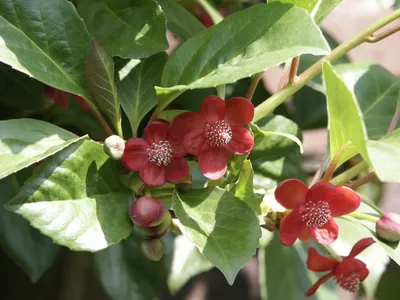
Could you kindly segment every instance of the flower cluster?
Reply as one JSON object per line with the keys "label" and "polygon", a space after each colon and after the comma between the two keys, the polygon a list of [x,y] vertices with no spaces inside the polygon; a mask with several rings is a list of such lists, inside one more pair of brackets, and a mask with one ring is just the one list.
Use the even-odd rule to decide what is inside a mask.
{"label": "flower cluster", "polygon": [[178,115],[169,123],[161,120],[154,121],[144,130],[144,138],[132,138],[127,141],[121,162],[131,171],[139,171],[140,177],[147,186],[159,186],[166,182],[177,183],[189,176],[189,168],[185,156],[191,154],[198,157],[199,169],[207,178],[214,180],[221,178],[227,170],[227,157],[228,153],[241,154],[248,154],[254,146],[254,139],[249,130],[244,127],[252,121],[254,114],[254,107],[251,102],[244,98],[236,97],[225,101],[214,95],[208,97],[203,101],[199,113],[193,112],[185,112]]}

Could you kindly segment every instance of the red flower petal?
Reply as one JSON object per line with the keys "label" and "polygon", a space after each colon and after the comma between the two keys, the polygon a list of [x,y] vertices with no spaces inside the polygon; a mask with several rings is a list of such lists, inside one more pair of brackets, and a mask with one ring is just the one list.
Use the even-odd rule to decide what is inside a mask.
{"label": "red flower petal", "polygon": [[282,220],[281,226],[280,229],[280,241],[282,245],[286,246],[290,246],[294,244],[294,243],[297,239],[301,235],[304,228],[305,226],[306,228],[306,224],[301,218],[301,214],[298,209],[294,210]]}
{"label": "red flower petal", "polygon": [[183,143],[183,140],[179,140],[169,135],[168,140],[173,150],[173,157],[177,158],[182,157],[184,157],[187,153]]}
{"label": "red flower petal", "polygon": [[225,147],[227,150],[235,154],[245,154],[251,151],[254,145],[254,139],[252,135],[246,128],[238,127],[231,127],[232,131],[232,137],[228,144]]}
{"label": "red flower petal", "polygon": [[358,259],[350,257],[347,257],[342,260],[335,269],[334,271],[334,275],[337,276],[341,274],[345,275],[347,274],[351,275],[353,273],[359,273],[364,271],[362,270],[366,268],[366,264]]}
{"label": "red flower petal", "polygon": [[323,226],[318,228],[312,227],[310,227],[311,230],[314,238],[317,242],[324,245],[328,245],[332,243],[337,239],[338,235],[338,226],[336,222],[335,222],[333,218],[330,218],[328,222]]}
{"label": "red flower petal", "polygon": [[354,257],[361,253],[364,250],[375,242],[372,238],[364,238],[360,240],[352,247],[350,254],[349,253],[348,257]]}
{"label": "red flower petal", "polygon": [[150,147],[146,140],[137,138],[130,138],[126,143],[123,155],[121,159],[122,164],[126,166],[129,170],[133,171],[137,171],[144,167],[148,161],[148,156],[147,149]]}
{"label": "red flower petal", "polygon": [[345,215],[349,213],[354,212],[360,205],[361,201],[359,195],[349,188],[341,186],[337,186],[336,188],[338,195],[329,201],[329,207],[331,211],[331,215],[334,217]]}
{"label": "red flower petal", "polygon": [[85,99],[77,95],[74,95],[74,97],[80,104],[82,110],[86,112],[91,112],[91,109],[87,102],[86,103]]}
{"label": "red flower petal", "polygon": [[308,269],[309,269],[316,272],[323,272],[331,270],[335,268],[339,263],[337,260],[327,257],[321,255],[315,248],[311,247],[308,250],[308,254],[307,265]]}
{"label": "red flower petal", "polygon": [[157,164],[150,162],[148,162],[144,167],[140,169],[139,174],[144,183],[148,186],[159,186],[164,184],[166,180],[165,170],[165,166],[158,166]]}
{"label": "red flower petal", "polygon": [[369,271],[365,266],[365,268],[360,270],[359,272],[360,278],[360,282],[364,281],[367,276],[369,275]]}
{"label": "red flower petal", "polygon": [[211,96],[206,97],[204,101],[202,103],[200,109],[200,114],[203,120],[206,120],[207,125],[208,124],[213,124],[217,121],[222,120],[224,119],[225,111],[225,101],[223,100],[219,97],[214,95],[209,95]]}
{"label": "red flower petal", "polygon": [[189,167],[187,161],[182,157],[180,158],[172,158],[170,163],[165,167],[166,175],[166,181],[170,183],[177,183],[183,180],[189,176]]}
{"label": "red flower petal", "polygon": [[297,179],[288,179],[281,182],[277,187],[275,191],[275,197],[278,202],[283,206],[288,209],[294,209],[305,203],[305,197],[308,191],[308,187],[301,181]]}
{"label": "red flower petal", "polygon": [[203,129],[194,129],[196,130],[192,130],[185,135],[183,142],[184,147],[188,153],[195,155],[199,155],[200,151],[203,146],[208,144],[208,141],[206,141],[205,134],[205,130]]}
{"label": "red flower petal", "polygon": [[203,128],[205,131],[205,127],[206,125],[205,120],[202,119],[199,113],[191,112],[186,112],[178,115],[172,120],[169,126],[169,134],[178,139],[183,139],[184,136],[190,131],[194,129],[199,129]]}
{"label": "red flower petal", "polygon": [[332,184],[328,182],[324,181],[320,181],[313,185],[309,190],[305,197],[307,202],[310,201],[316,202],[321,201],[325,201],[329,203],[332,199],[334,200],[338,195],[338,193],[335,186]]}
{"label": "red flower petal", "polygon": [[299,235],[299,239],[304,243],[308,243],[311,242],[313,238],[312,233],[308,226],[306,226],[303,230],[300,236]]}
{"label": "red flower petal", "polygon": [[227,154],[225,149],[221,147],[213,147],[209,146],[208,148],[202,149],[198,157],[198,162],[199,168],[202,174],[209,179],[216,180],[222,177],[226,173],[227,167]]}
{"label": "red flower petal", "polygon": [[319,287],[321,285],[326,282],[329,278],[333,276],[332,272],[329,273],[323,276],[308,290],[307,291],[305,295],[308,297],[313,295]]}
{"label": "red flower petal", "polygon": [[155,121],[156,122],[153,122],[145,128],[144,133],[144,138],[147,140],[150,145],[153,143],[158,143],[161,141],[166,141],[168,136],[168,130],[169,126],[167,123]]}
{"label": "red flower petal", "polygon": [[231,126],[244,126],[250,123],[254,116],[254,106],[248,99],[240,97],[235,97],[229,99],[225,101],[226,106],[225,117],[225,121]]}

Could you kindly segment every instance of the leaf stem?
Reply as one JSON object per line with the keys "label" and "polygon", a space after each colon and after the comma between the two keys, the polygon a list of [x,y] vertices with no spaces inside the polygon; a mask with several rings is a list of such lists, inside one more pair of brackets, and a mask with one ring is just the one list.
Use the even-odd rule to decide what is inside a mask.
{"label": "leaf stem", "polygon": [[253,75],[252,78],[249,88],[245,96],[249,101],[252,101],[254,94],[259,82],[263,76],[264,74],[264,72],[260,72]]}
{"label": "leaf stem", "polygon": [[358,219],[370,221],[375,223],[375,222],[379,220],[379,218],[375,216],[368,214],[354,212],[347,215]]}
{"label": "leaf stem", "polygon": [[372,35],[365,37],[365,42],[371,43],[375,43],[380,41],[385,38],[399,31],[400,31],[400,24],[383,32],[379,34],[375,35],[372,34]]}
{"label": "leaf stem", "polygon": [[371,201],[366,199],[361,196],[361,200],[363,203],[367,205],[374,210],[381,216],[384,214],[384,211],[376,205]]}
{"label": "leaf stem", "polygon": [[373,180],[377,178],[376,173],[374,172],[372,172],[370,173],[364,177],[358,179],[347,184],[344,185],[350,188],[353,189],[354,189]]}
{"label": "leaf stem", "polygon": [[299,65],[300,60],[300,56],[297,56],[292,59],[290,71],[289,76],[289,84],[291,84],[291,85],[295,84],[296,80],[297,73]]}
{"label": "leaf stem", "polygon": [[400,17],[400,8],[370,26],[340,45],[328,55],[322,58],[310,67],[299,76],[295,84],[291,85],[289,84],[262,103],[256,107],[253,122],[257,121],[273,112],[273,110],[281,104],[320,73],[321,73],[323,62],[328,61],[332,62],[338,59],[354,48],[365,42],[365,37],[369,36],[378,30]]}
{"label": "leaf stem", "polygon": [[197,0],[197,1],[199,4],[209,15],[214,24],[217,24],[223,20],[224,18],[221,13],[206,0]]}
{"label": "leaf stem", "polygon": [[337,176],[330,180],[331,183],[337,186],[343,185],[349,181],[353,178],[360,174],[360,173],[368,168],[368,164],[364,161],[360,163],[359,163],[346,171]]}
{"label": "leaf stem", "polygon": [[108,136],[110,136],[114,134],[113,132],[107,123],[102,115],[96,110],[95,112],[94,110],[94,115],[97,120]]}
{"label": "leaf stem", "polygon": [[329,181],[332,177],[333,174],[336,169],[338,163],[341,157],[344,152],[348,147],[351,143],[352,142],[347,142],[341,146],[333,158],[326,171],[321,181]]}

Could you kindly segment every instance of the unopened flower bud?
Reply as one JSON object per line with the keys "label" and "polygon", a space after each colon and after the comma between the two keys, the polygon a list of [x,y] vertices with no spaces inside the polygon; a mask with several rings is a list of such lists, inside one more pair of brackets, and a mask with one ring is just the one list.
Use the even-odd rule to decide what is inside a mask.
{"label": "unopened flower bud", "polygon": [[124,152],[125,146],[125,141],[120,137],[116,135],[111,135],[113,136],[109,136],[104,142],[104,145],[103,145],[105,153],[111,158],[115,160],[120,160]]}
{"label": "unopened flower bud", "polygon": [[150,239],[146,240],[141,241],[141,250],[143,254],[144,255],[150,260],[155,261],[159,261],[162,257],[164,253],[164,246],[163,242],[159,239]]}
{"label": "unopened flower bud", "polygon": [[146,196],[143,196],[137,200],[131,205],[130,210],[130,215],[133,222],[137,225],[141,227],[151,227],[159,225],[164,220],[165,216],[165,209],[163,205],[160,201],[154,199]]}
{"label": "unopened flower bud", "polygon": [[376,223],[376,232],[378,236],[384,240],[391,242],[395,242],[400,241],[400,215],[396,213],[390,212],[389,213],[385,213]]}
{"label": "unopened flower bud", "polygon": [[146,238],[154,239],[155,238],[160,238],[166,234],[171,224],[172,220],[170,212],[166,209],[163,218],[163,220],[159,225],[151,227],[141,227],[139,226],[137,227],[140,233]]}

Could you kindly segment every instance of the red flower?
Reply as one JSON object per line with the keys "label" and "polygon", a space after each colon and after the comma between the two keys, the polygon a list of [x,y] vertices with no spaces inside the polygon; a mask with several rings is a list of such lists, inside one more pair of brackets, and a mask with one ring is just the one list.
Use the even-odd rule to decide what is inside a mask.
{"label": "red flower", "polygon": [[307,242],[314,238],[317,242],[325,245],[333,242],[337,239],[338,233],[338,227],[333,218],[353,212],[360,206],[360,197],[352,190],[346,187],[337,186],[325,181],[318,182],[309,189],[304,183],[296,179],[289,179],[280,183],[275,191],[275,198],[284,207],[292,210],[289,215],[284,218],[281,224],[280,231],[280,240],[283,245],[290,246],[299,238],[303,241]]}
{"label": "red flower", "polygon": [[52,100],[54,104],[56,104],[60,105],[63,109],[67,109],[69,104],[68,102],[69,94],[65,92],[54,88],[50,86],[46,86],[45,88],[45,92],[48,97]]}
{"label": "red flower", "polygon": [[187,153],[184,148],[182,142],[172,137],[168,132],[169,123],[156,120],[144,129],[144,138],[132,138],[127,141],[121,161],[130,171],[139,171],[140,176],[144,183],[149,186],[156,186],[164,184],[166,181],[170,183],[177,183],[185,179],[189,174],[189,169],[188,164],[184,157]]}
{"label": "red flower", "polygon": [[[214,23],[209,14],[203,9],[201,9],[200,16],[200,20],[206,28],[208,28],[214,25]],[[222,8],[218,8],[218,10],[221,14],[221,15],[225,16],[229,13],[228,12],[226,9]]]}
{"label": "red flower", "polygon": [[318,253],[316,249],[311,246],[308,250],[308,256],[307,265],[308,269],[317,272],[331,271],[322,277],[306,292],[306,296],[310,296],[313,295],[320,285],[327,281],[331,277],[333,277],[336,284],[346,290],[352,292],[356,292],[359,287],[359,283],[363,281],[368,276],[369,272],[365,263],[354,257],[360,253],[375,242],[372,238],[364,238],[357,242],[353,247],[349,255],[343,258],[340,262],[332,258],[325,257]]}
{"label": "red flower", "polygon": [[225,101],[216,96],[212,95],[206,98],[203,102],[200,109],[200,113],[190,112],[180,114],[171,121],[170,130],[171,134],[176,138],[183,139],[184,146],[188,153],[198,156],[199,170],[207,177],[214,180],[221,178],[225,174],[227,167],[227,155],[229,151],[235,154],[245,154],[251,151],[254,145],[254,138],[244,126],[250,123],[254,115],[254,106],[248,99],[238,97],[232,98]]}
{"label": "red flower", "polygon": [[77,95],[74,95],[74,98],[78,101],[80,105],[82,110],[86,112],[91,112],[91,108],[90,107],[85,100],[81,97]]}

